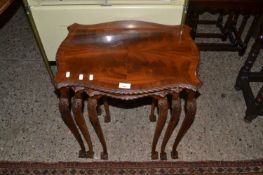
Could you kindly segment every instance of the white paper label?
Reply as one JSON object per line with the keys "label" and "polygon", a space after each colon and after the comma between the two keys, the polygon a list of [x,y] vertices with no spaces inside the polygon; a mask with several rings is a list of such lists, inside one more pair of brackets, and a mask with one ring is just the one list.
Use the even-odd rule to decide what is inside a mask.
{"label": "white paper label", "polygon": [[83,74],[79,74],[79,80],[83,80]]}
{"label": "white paper label", "polygon": [[126,89],[130,89],[131,88],[131,84],[129,83],[119,83],[119,88]]}
{"label": "white paper label", "polygon": [[93,80],[94,77],[93,74],[89,74],[89,80]]}
{"label": "white paper label", "polygon": [[66,72],[66,77],[69,78],[70,76],[70,72]]}

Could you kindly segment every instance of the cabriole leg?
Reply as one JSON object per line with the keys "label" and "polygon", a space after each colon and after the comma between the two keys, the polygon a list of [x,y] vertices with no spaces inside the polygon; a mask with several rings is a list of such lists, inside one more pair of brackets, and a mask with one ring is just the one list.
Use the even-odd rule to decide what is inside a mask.
{"label": "cabriole leg", "polygon": [[161,133],[165,124],[167,118],[168,108],[168,101],[166,97],[158,99],[159,115],[158,121],[157,122],[153,139],[152,145],[152,149],[151,158],[154,159],[158,159],[158,152],[156,150],[156,146]]}
{"label": "cabriole leg", "polygon": [[61,89],[60,90],[59,106],[59,110],[61,114],[63,120],[72,133],[79,144],[81,148],[81,149],[79,152],[79,157],[81,158],[85,158],[87,157],[85,147],[82,139],[77,127],[76,126],[71,114],[70,96],[70,90],[67,88],[63,88]]}
{"label": "cabriole leg", "polygon": [[77,92],[75,95],[74,101],[73,104],[73,111],[75,118],[75,120],[85,139],[88,145],[89,149],[89,151],[87,153],[87,157],[89,158],[93,158],[94,155],[92,142],[91,139],[87,126],[85,120],[83,116],[83,105],[82,92]]}
{"label": "cabriole leg", "polygon": [[96,111],[98,101],[96,97],[90,97],[88,103],[88,113],[91,123],[94,128],[97,135],[102,145],[103,151],[101,154],[101,159],[105,159],[104,160],[108,159],[107,147],[106,144],[102,129],[97,115],[97,109]]}
{"label": "cabriole leg", "polygon": [[179,93],[174,93],[172,97],[172,115],[169,122],[168,126],[165,133],[163,141],[161,147],[161,151],[160,156],[161,160],[167,160],[167,156],[165,150],[165,148],[169,139],[171,136],[179,120],[181,111],[181,100],[179,96]]}
{"label": "cabriole leg", "polygon": [[178,158],[177,147],[182,138],[188,130],[192,124],[194,120],[196,112],[196,105],[195,92],[191,90],[188,91],[187,100],[185,106],[185,117],[182,124],[180,128],[177,136],[173,145],[173,148],[171,153],[171,157],[174,159]]}

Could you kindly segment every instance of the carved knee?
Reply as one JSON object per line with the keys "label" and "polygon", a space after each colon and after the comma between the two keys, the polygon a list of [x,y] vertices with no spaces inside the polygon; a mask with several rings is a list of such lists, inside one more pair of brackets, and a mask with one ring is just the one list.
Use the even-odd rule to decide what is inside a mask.
{"label": "carved knee", "polygon": [[61,113],[64,113],[69,111],[69,100],[70,99],[66,98],[61,97],[59,101],[59,109]]}
{"label": "carved knee", "polygon": [[76,99],[75,97],[73,104],[73,113],[76,114],[80,113],[82,109],[82,99]]}

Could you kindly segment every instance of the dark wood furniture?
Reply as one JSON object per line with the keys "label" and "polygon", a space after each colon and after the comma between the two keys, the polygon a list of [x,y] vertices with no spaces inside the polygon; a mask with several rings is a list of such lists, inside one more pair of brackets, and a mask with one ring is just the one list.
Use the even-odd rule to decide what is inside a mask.
{"label": "dark wood furniture", "polygon": [[[192,38],[219,38],[223,41],[229,39],[229,43],[221,42],[223,43],[197,43],[200,50],[219,51],[238,51],[239,55],[243,55],[247,47],[247,44],[251,36],[255,31],[257,25],[256,21],[263,11],[263,1],[261,0],[205,0],[190,0],[187,20],[187,24],[192,28],[191,32]],[[214,25],[218,27],[220,32],[218,33],[197,33],[197,28],[198,24],[207,25]],[[219,14],[218,19],[214,21],[215,20],[203,20],[199,19],[199,15],[205,12],[208,12],[214,14]],[[253,22],[249,27],[248,33],[244,33],[244,29],[248,24],[247,22],[250,16],[254,16]],[[242,17],[241,25],[237,25],[238,18]],[[225,23],[223,22],[223,18],[227,18]],[[243,38],[242,35],[247,35]]]}
{"label": "dark wood furniture", "polygon": [[238,90],[242,90],[243,94],[246,104],[247,107],[245,117],[245,121],[250,122],[254,119],[259,115],[263,115],[263,85],[261,88],[255,98],[249,83],[252,82],[263,82],[263,65],[260,71],[256,72],[252,72],[251,70],[255,62],[260,51],[263,47],[263,20],[261,20],[261,24],[260,31],[254,44],[253,45],[246,61],[242,68],[240,69],[236,82],[235,88]]}
{"label": "dark wood furniture", "polygon": [[[172,95],[172,115],[163,140],[161,148],[161,159],[166,159],[165,147],[179,119],[181,109],[180,98],[180,92],[184,90],[188,93],[185,105],[186,114],[185,118],[173,145],[172,157],[177,159],[177,153],[176,149],[179,142],[192,124],[195,115],[196,107],[195,95],[200,83],[197,77],[196,70],[199,60],[199,52],[195,44],[189,34],[189,28],[186,26],[168,26],[151,23],[135,21],[121,21],[92,25],[84,25],[74,24],[69,27],[69,34],[58,49],[57,56],[58,73],[55,78],[56,86],[60,94],[60,111],[65,122],[77,140],[81,147],[80,156],[85,157],[93,157],[93,149],[87,126],[84,121],[82,112],[84,96],[88,96],[88,115],[91,122],[101,143],[103,150],[101,157],[103,160],[108,158],[106,142],[97,115],[97,109],[98,100],[103,97],[109,97],[124,100],[133,100],[145,97],[151,97],[157,101],[159,110],[159,114],[153,139],[151,152],[152,154],[152,159],[158,159],[158,153],[156,149],[157,142],[164,127],[169,106],[167,95]],[[74,123],[75,120],[89,147],[89,151],[86,152],[80,133]],[[149,120],[154,121],[153,109]],[[71,117],[71,106],[73,107],[73,113],[76,118]],[[73,104],[71,105],[71,98],[74,97]],[[109,113],[108,106],[106,103],[107,114]]]}
{"label": "dark wood furniture", "polygon": [[21,1],[19,0],[0,0],[0,28],[2,28],[13,16],[21,5]]}
{"label": "dark wood furniture", "polygon": [[5,12],[7,8],[11,5],[14,0],[0,0],[0,16],[3,12],[4,14],[4,10]]}

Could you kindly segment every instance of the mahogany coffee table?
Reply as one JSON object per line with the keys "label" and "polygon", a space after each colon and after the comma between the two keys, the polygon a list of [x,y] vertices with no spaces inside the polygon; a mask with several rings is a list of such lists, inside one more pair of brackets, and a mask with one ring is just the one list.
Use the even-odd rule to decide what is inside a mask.
{"label": "mahogany coffee table", "polygon": [[[152,155],[152,159],[158,159],[158,154],[156,148],[157,143],[166,121],[169,104],[167,99],[167,95],[172,95],[172,115],[163,140],[161,148],[161,159],[166,159],[165,147],[179,119],[181,109],[180,100],[180,92],[184,90],[188,93],[186,104],[186,116],[173,146],[172,157],[177,159],[177,153],[176,149],[179,142],[193,121],[196,109],[195,93],[200,85],[196,72],[199,60],[199,52],[194,42],[190,37],[188,27],[172,26],[136,21],[120,21],[93,25],[84,25],[74,24],[69,27],[69,34],[62,43],[57,53],[57,58],[58,72],[55,79],[57,89],[60,93],[60,110],[63,119],[79,143],[81,148],[79,156],[92,158],[94,153],[92,143],[83,115],[82,109],[84,97],[88,96],[88,112],[89,118],[102,145],[103,151],[101,155],[102,160],[108,158],[107,148],[102,129],[97,116],[97,109],[98,100],[102,97],[109,97],[124,100],[133,100],[145,97],[151,97],[158,101],[159,114],[153,139],[151,151]],[[89,147],[89,151],[87,153],[81,137],[81,132]],[[109,115],[108,106],[105,102],[106,113]],[[73,110],[74,118],[71,115],[71,105]],[[152,112],[150,120],[154,120]],[[71,97],[75,98],[71,104]]]}

